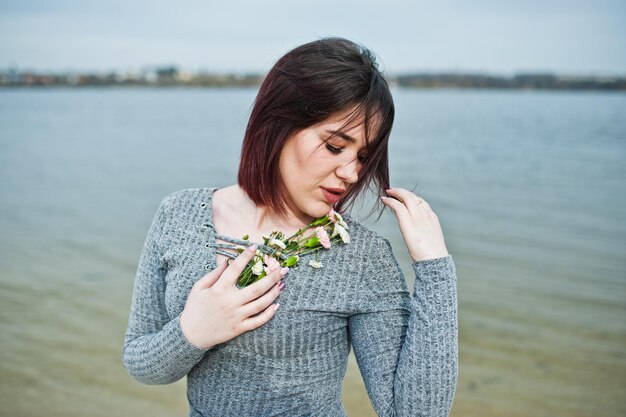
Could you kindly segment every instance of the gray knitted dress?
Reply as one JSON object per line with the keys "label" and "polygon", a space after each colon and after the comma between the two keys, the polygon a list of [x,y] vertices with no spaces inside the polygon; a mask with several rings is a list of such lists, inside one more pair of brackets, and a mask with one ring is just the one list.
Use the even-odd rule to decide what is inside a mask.
{"label": "gray knitted dress", "polygon": [[407,284],[388,240],[370,230],[347,214],[343,216],[349,226],[350,242],[319,251],[323,268],[315,269],[307,264],[314,254],[305,254],[284,278],[286,286],[277,300],[281,305],[271,320],[262,326],[209,349],[202,349],[190,343],[181,331],[179,320],[193,283],[215,267],[216,252],[234,255],[222,249],[229,245],[215,239],[244,245],[243,241],[216,233],[212,223],[211,200],[215,187],[179,190],[163,199],[152,222],[139,260],[122,357],[123,367],[137,380],[146,384],[170,384],[187,375],[187,393],[191,417],[258,416],[347,416],[342,403],[342,383],[346,370],[349,352],[353,348],[371,403],[379,416],[448,416],[455,393],[458,375],[456,268],[451,256],[411,263],[416,278],[413,296],[408,291]]}

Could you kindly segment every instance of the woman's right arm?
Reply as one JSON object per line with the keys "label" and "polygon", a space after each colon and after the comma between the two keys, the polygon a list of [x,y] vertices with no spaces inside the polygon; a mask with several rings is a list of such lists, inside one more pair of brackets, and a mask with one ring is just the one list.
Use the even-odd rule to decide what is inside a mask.
{"label": "woman's right arm", "polygon": [[224,263],[196,281],[187,297],[186,304],[182,312],[172,319],[168,316],[165,304],[165,286],[166,264],[163,259],[164,226],[172,214],[168,212],[167,196],[161,203],[153,220],[143,247],[136,275],[129,322],[125,337],[122,359],[124,368],[138,381],[148,384],[168,384],[179,380],[193,368],[210,348],[263,325],[274,316],[277,306],[271,303],[280,295],[279,281],[288,272],[288,268],[276,269],[264,278],[243,289],[236,288],[236,281],[256,252],[255,248],[245,250],[229,264]]}
{"label": "woman's right arm", "polygon": [[161,203],[153,219],[142,250],[136,274],[129,321],[125,336],[122,359],[124,368],[137,380],[146,384],[167,384],[175,382],[187,374],[191,368],[201,360],[204,354],[210,348],[201,348],[190,343],[183,334],[180,324],[180,314],[172,319],[168,317],[165,305],[165,282],[166,266],[162,256],[163,229],[168,215],[167,209],[168,201],[166,197]]}

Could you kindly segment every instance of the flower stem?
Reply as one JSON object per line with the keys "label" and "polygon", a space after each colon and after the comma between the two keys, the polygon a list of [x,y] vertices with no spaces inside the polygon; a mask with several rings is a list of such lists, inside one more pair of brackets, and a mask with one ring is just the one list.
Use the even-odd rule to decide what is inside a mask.
{"label": "flower stem", "polygon": [[[315,247],[317,248],[312,248],[308,250],[306,250],[300,253],[297,254],[300,256],[305,255],[319,250],[321,248],[319,247]],[[331,245],[334,243],[338,243],[343,241],[342,240],[340,236],[333,238],[330,239]]]}
{"label": "flower stem", "polygon": [[300,235],[306,230],[311,227],[310,225],[308,226],[306,226],[300,229],[293,235],[289,237],[286,241],[289,241],[296,237]]}

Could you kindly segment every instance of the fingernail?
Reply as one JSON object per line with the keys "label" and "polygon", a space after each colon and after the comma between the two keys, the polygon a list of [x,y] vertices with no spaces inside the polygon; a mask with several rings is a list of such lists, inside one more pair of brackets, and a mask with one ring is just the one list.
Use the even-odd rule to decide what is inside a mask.
{"label": "fingernail", "polygon": [[250,252],[255,252],[257,248],[258,245],[256,244],[251,245],[253,246],[248,247],[248,250],[252,251]]}
{"label": "fingernail", "polygon": [[280,270],[280,274],[283,276],[287,274],[286,273],[289,271],[289,267],[284,267]]}
{"label": "fingernail", "polygon": [[278,288],[282,291],[284,288],[286,284],[282,281],[281,281]]}

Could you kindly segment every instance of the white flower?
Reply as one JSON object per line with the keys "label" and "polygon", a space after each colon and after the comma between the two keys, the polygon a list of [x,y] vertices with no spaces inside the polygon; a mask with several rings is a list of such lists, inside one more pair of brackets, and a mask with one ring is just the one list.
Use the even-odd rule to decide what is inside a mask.
{"label": "white flower", "polygon": [[349,228],[347,224],[339,213],[335,212],[334,214],[337,219],[336,225],[337,224],[341,225],[344,229],[348,230]]}
{"label": "white flower", "polygon": [[314,268],[318,268],[318,269],[322,267],[323,266],[321,262],[321,261],[313,259],[309,261],[309,265],[313,267]]}
{"label": "white flower", "polygon": [[331,237],[333,237],[339,234],[342,240],[346,244],[350,242],[350,238],[348,233],[344,227],[343,227],[338,223],[336,223],[332,234]]}
{"label": "white flower", "polygon": [[258,276],[259,275],[263,272],[263,262],[261,259],[257,259],[257,260],[254,264],[251,269],[253,274]]}
{"label": "white flower", "polygon": [[269,243],[268,245],[274,245],[278,246],[283,249],[287,248],[286,247],[286,245],[281,240],[277,239],[272,239]]}

